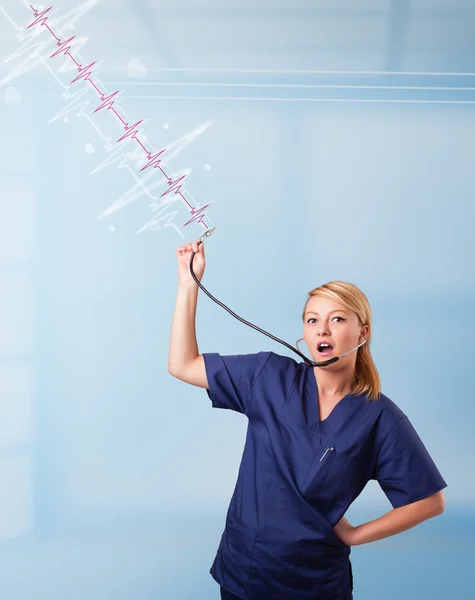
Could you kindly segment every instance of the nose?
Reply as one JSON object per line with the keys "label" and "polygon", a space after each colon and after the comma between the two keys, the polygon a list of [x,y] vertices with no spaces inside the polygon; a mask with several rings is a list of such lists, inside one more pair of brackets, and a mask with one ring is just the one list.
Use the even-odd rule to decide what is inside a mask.
{"label": "nose", "polygon": [[326,336],[329,335],[329,328],[322,323],[322,324],[319,325],[317,332],[318,337]]}

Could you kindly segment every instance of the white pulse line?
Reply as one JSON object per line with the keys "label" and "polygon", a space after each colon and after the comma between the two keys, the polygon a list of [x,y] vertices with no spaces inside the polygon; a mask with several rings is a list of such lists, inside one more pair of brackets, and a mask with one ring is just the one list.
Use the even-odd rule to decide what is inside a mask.
{"label": "white pulse line", "polygon": [[[18,28],[11,19],[7,16],[8,19],[18,31],[16,37],[21,42],[23,42],[17,50],[3,61],[3,64],[7,63],[17,57],[23,56],[18,66],[11,68],[5,77],[0,81],[0,86],[30,71],[35,67],[37,60],[40,56],[40,52],[44,52],[54,41],[53,37],[49,36],[41,42],[35,42],[44,32],[44,28],[40,26],[32,29],[25,27]],[[102,0],[87,0],[56,20],[52,17],[57,14],[57,9],[52,13],[51,23],[54,22],[58,33],[61,35],[66,27],[73,24],[90,11],[92,7],[99,3]],[[89,38],[78,38],[75,42],[82,41],[81,47]],[[27,1],[23,0],[23,4],[31,11]],[[29,54],[24,59],[24,56],[29,50]],[[60,66],[60,71],[64,69]]]}
{"label": "white pulse line", "polygon": [[0,6],[0,12],[4,14],[4,15],[13,27],[18,31],[22,30],[20,29],[23,29],[16,25],[12,18],[10,17],[3,7],[4,6]]}
{"label": "white pulse line", "polygon": [[438,104],[475,104],[475,101],[447,100],[415,100],[409,99],[405,100],[401,99],[362,99],[340,98],[304,98],[248,97],[230,97],[208,96],[128,96],[128,98],[135,99],[179,100],[208,100],[263,101],[279,101],[302,102],[336,102],[391,103],[415,103]]}
{"label": "white pulse line", "polygon": [[[83,116],[95,130],[104,143],[104,148],[107,152],[114,148],[115,144],[110,144],[112,138],[109,138],[103,133],[95,122],[87,113],[82,110],[75,116]],[[151,194],[147,187],[143,185],[143,183],[132,169],[126,165],[123,167],[126,168],[144,192],[150,199],[155,200],[159,198]],[[39,59],[63,90],[68,91],[71,86],[65,86],[61,80],[52,69],[45,59],[39,55]],[[49,124],[55,120],[63,113],[64,109],[50,119]],[[133,155],[131,150],[126,155],[129,159]],[[85,101],[86,107],[91,101]],[[72,95],[77,96],[81,92],[78,92]],[[87,93],[89,89],[84,92]],[[126,115],[125,111],[122,112]],[[129,146],[131,141],[129,140]]]}
{"label": "white pulse line", "polygon": [[[277,84],[255,83],[220,83],[198,82],[194,83],[186,82],[135,82],[131,85],[146,86],[173,87],[246,87],[255,88],[259,87],[266,88],[319,89],[363,89],[386,90],[419,90],[442,91],[475,91],[475,87],[456,87],[414,86],[387,86],[369,85],[305,84]],[[124,85],[131,84],[131,82],[116,82],[112,81],[109,85]]]}
{"label": "white pulse line", "polygon": [[[105,144],[104,148],[108,151],[114,147],[109,144],[111,138],[107,138],[94,121],[86,112],[80,111],[79,116],[83,116],[95,130]],[[67,92],[71,86],[66,86],[56,74],[50,66],[43,56],[37,55],[40,61],[50,73],[61,88]],[[124,168],[126,168],[135,180],[137,184],[141,187],[146,195],[152,200],[156,200],[159,198],[151,194],[149,190],[131,168],[124,164]],[[50,123],[57,119],[59,115],[56,115],[50,119]],[[129,158],[133,155],[131,150],[125,155]],[[80,54],[76,53],[77,56],[84,62]],[[127,118],[128,116],[126,112],[122,111]],[[101,86],[103,85],[97,77],[96,80],[100,82]],[[91,103],[87,100],[87,104]],[[131,192],[130,188],[127,192]],[[64,111],[60,111],[59,116],[62,112]],[[172,173],[174,175],[173,170]]]}
{"label": "white pulse line", "polygon": [[[115,146],[109,142],[112,140],[103,134],[103,133],[91,117],[86,113],[81,110],[76,116],[83,116],[95,130],[105,144],[104,147],[107,152]],[[65,86],[61,80],[52,69],[47,62],[41,55],[39,59],[63,90],[68,91],[71,86]],[[152,200],[156,200],[157,196],[152,196],[148,190],[132,169],[126,167],[132,175],[136,181],[142,188],[147,196]],[[64,109],[62,111],[50,119],[49,124],[55,120],[60,116]],[[86,104],[91,103],[88,100]],[[74,98],[78,93],[77,94],[73,94]]]}
{"label": "white pulse line", "polygon": [[[56,74],[45,59],[40,55],[36,46],[30,57],[35,56],[43,65],[47,69],[64,92],[61,96],[68,98],[68,92],[71,86],[66,86]],[[81,109],[79,115],[85,117],[99,135],[104,143],[107,152],[113,147],[109,144],[110,139],[105,136],[90,116]],[[152,195],[147,188],[137,176],[134,171],[127,166],[125,166],[139,185],[150,199],[155,200],[158,198]],[[25,29],[17,26],[1,6],[0,9],[17,31],[21,31]],[[107,90],[103,83],[96,77],[96,81],[100,83],[102,89]],[[50,119],[50,123],[57,119],[61,112]],[[83,95],[82,92],[77,92],[71,95],[76,98],[79,95]],[[79,52],[75,52],[80,59],[84,64],[84,60]],[[33,36],[39,35],[42,33],[40,29],[38,32],[32,32]],[[41,48],[44,49],[48,42],[42,44]],[[126,156],[130,157],[133,152],[129,152]],[[127,113],[123,110],[123,114],[128,118]],[[57,30],[62,34],[63,28]],[[23,2],[28,8],[28,2]],[[86,101],[86,106],[91,102]],[[89,40],[86,37],[85,41]]]}
{"label": "white pulse line", "polygon": [[[143,178],[143,181],[139,179],[133,170],[127,165],[123,164],[125,160],[135,158],[135,153],[137,152],[137,148],[122,155],[119,167],[125,168],[131,173],[137,184],[130,189],[122,196],[121,200],[128,197],[137,185],[141,187],[147,196],[154,201],[159,199],[157,196],[153,196],[143,184],[153,173],[153,170]],[[68,92],[71,86],[65,86],[46,61],[38,52],[38,48],[36,46],[29,58],[34,57],[38,58],[52,75],[56,81],[64,91],[63,98],[76,97],[83,94],[83,92],[76,92],[70,96]],[[84,116],[99,134],[102,140],[106,142],[105,148],[108,152],[112,147],[109,143],[111,138],[106,138],[99,128],[89,116],[89,115],[81,109],[77,116]],[[137,233],[139,233],[147,228],[155,229],[155,225],[158,221],[166,219],[167,215],[157,218],[157,216],[143,226]],[[1,6],[0,9],[17,31],[23,31],[25,28],[18,27]],[[199,210],[198,204],[194,198],[189,192],[185,186],[183,186],[184,193],[196,204],[191,210]],[[176,172],[164,161],[162,161],[164,166],[175,178]],[[178,233],[183,239],[183,235],[178,229],[175,224],[169,222],[169,219],[164,227],[173,226]],[[95,80],[99,83],[100,87],[108,93],[108,89],[99,78],[95,76]],[[185,144],[172,153],[172,155],[169,159],[177,155],[186,147],[187,143]],[[190,137],[190,134],[186,134],[174,142],[171,147],[174,147],[181,139]],[[42,33],[40,28],[37,32],[32,32],[32,37],[36,37]],[[84,64],[84,60],[80,53],[76,51],[76,55]],[[50,123],[63,113],[64,109],[51,119]],[[57,32],[62,33],[66,27],[66,23],[63,27],[59,28]],[[23,4],[28,8],[30,8],[29,3],[25,0],[23,0]],[[159,207],[161,205],[155,203],[150,206],[153,206],[153,210],[157,210],[155,206]],[[112,207],[117,204],[117,201],[105,210],[103,214]],[[105,167],[103,162],[96,170],[100,170]],[[136,194],[135,194],[129,202],[141,196]],[[193,131],[191,135],[195,134],[190,141],[192,141],[198,134]],[[163,199],[161,204],[169,204],[170,202]],[[41,45],[42,50],[46,44],[47,45],[50,40],[49,40]],[[126,111],[121,108],[122,113],[128,118]],[[154,184],[151,189],[156,188],[158,184]],[[89,105],[90,101],[85,101],[86,106]],[[66,18],[74,9],[63,18],[66,20]],[[85,38],[84,42],[88,42],[88,38]],[[143,137],[144,141],[147,139],[145,135]],[[85,94],[89,91],[86,87]],[[182,203],[186,202],[182,199],[180,199]],[[152,147],[154,154],[156,150]],[[117,154],[118,150],[112,153]],[[99,220],[103,217],[100,214]],[[174,212],[172,216],[178,213]],[[96,3],[101,0],[96,0]],[[208,125],[207,123],[205,129],[206,129]],[[188,175],[191,171],[189,169]],[[203,125],[200,129],[203,129]],[[209,218],[206,213],[207,218]]]}
{"label": "white pulse line", "polygon": [[[329,70],[279,70],[257,69],[214,68],[181,68],[153,67],[147,70],[151,72],[191,72],[214,73],[232,73],[287,74],[329,75],[372,75],[379,76],[383,75],[400,76],[420,76],[469,77],[475,77],[475,72],[469,72],[462,73],[452,72],[413,72],[391,71],[373,71]],[[123,71],[123,68],[112,68],[111,71]]]}

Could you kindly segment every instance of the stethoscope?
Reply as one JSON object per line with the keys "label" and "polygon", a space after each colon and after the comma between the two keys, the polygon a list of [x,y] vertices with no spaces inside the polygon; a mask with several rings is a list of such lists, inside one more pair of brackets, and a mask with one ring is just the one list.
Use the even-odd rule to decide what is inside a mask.
{"label": "stethoscope", "polygon": [[[190,273],[194,280],[202,291],[215,302],[240,321],[253,328],[274,340],[282,344],[300,356],[305,361],[307,365],[321,367],[333,364],[350,353],[356,350],[366,342],[366,339],[356,347],[339,356],[329,359],[325,361],[315,362],[309,359],[302,353],[289,344],[266,331],[240,317],[231,310],[225,305],[210,294],[198,280],[193,271],[192,265],[195,254],[192,250],[190,261]],[[198,247],[208,237],[212,234],[216,227],[211,227],[201,234],[198,239]],[[297,348],[299,342],[305,338],[301,338],[296,342]]]}

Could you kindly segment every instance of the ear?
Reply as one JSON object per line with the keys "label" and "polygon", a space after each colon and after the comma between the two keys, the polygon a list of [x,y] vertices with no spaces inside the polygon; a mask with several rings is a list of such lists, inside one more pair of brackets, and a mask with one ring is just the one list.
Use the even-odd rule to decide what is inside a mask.
{"label": "ear", "polygon": [[362,328],[361,334],[360,332],[360,342],[364,341],[363,340],[363,339],[367,339],[369,331],[369,327],[370,326],[366,325]]}

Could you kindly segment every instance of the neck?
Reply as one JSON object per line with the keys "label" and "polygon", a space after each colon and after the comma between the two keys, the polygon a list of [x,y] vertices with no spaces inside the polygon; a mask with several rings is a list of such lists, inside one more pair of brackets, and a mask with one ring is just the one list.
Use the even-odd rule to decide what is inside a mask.
{"label": "neck", "polygon": [[354,368],[347,368],[330,371],[326,371],[319,367],[314,367],[315,376],[317,383],[318,393],[320,397],[334,398],[335,397],[343,397],[350,393],[353,388],[354,380]]}

